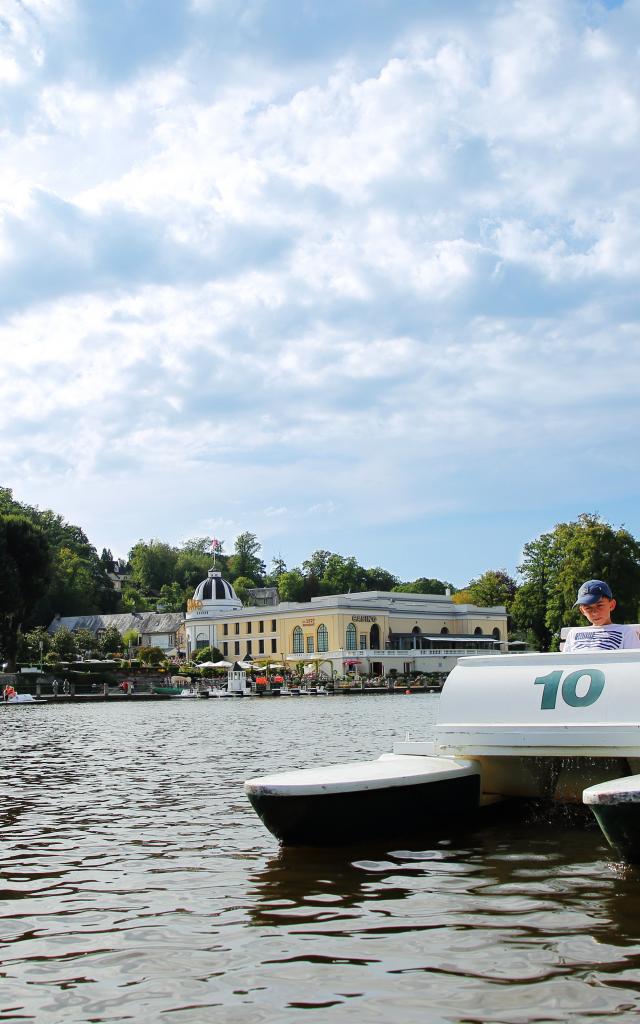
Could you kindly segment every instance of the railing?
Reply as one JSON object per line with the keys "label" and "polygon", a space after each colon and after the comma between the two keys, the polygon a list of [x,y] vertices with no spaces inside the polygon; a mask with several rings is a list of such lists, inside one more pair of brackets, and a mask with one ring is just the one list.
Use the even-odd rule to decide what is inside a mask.
{"label": "railing", "polygon": [[[370,649],[355,649],[351,650],[343,649],[337,651],[321,652],[314,654],[295,653],[288,655],[286,660],[319,660],[317,661],[340,659],[344,661],[355,660],[362,658],[373,660],[388,658],[409,661],[416,658],[439,658],[455,656],[463,656],[500,653],[499,649],[489,647],[485,644],[480,647],[463,647],[436,649],[421,649],[417,648],[401,649],[386,649],[382,650]],[[500,641],[496,641],[497,646]]]}

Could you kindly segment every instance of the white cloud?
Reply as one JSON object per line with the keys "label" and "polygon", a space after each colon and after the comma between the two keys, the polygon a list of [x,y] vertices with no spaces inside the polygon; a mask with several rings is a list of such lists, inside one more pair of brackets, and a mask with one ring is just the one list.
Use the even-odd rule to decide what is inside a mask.
{"label": "white cloud", "polygon": [[[398,559],[408,561],[390,525],[477,508],[529,507],[543,484],[565,501],[589,499],[585,468],[603,465],[612,446],[623,465],[638,421],[633,398],[637,357],[638,191],[638,67],[631,40],[639,17],[635,3],[613,10],[567,1],[510,0],[483,19],[464,6],[417,18],[384,3],[364,27],[319,20],[312,31],[309,12],[296,12],[296,33],[284,34],[272,7],[238,0],[233,29],[220,3],[174,3],[175,40],[159,34],[144,52],[122,54],[79,9],[55,3],[12,4],[7,47],[0,57],[0,85],[11,106],[0,177],[0,300],[2,478],[27,498],[73,511],[90,532],[110,481],[137,481],[121,536],[155,535],[143,523],[162,492],[169,540],[198,532],[183,524],[216,523],[198,505],[213,505],[227,531],[260,528],[283,549],[289,531],[307,529],[308,551],[322,545],[322,524],[339,522],[346,545],[359,543],[367,524],[389,524]],[[573,426],[588,401],[607,406],[600,438],[586,447]],[[592,489],[599,494],[613,482],[604,467]],[[224,60],[217,48],[220,37],[230,43]],[[515,461],[528,470],[507,480]],[[97,58],[91,67],[78,40]]]}

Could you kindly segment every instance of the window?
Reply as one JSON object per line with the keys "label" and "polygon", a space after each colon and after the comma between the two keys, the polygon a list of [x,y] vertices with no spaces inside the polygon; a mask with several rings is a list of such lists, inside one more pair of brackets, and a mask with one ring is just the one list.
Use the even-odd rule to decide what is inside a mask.
{"label": "window", "polygon": [[481,636],[482,634],[482,628],[478,626],[474,630],[474,635],[477,636]]}
{"label": "window", "polygon": [[346,629],[346,641],[345,646],[347,650],[356,650],[356,628],[353,623],[349,623]]}
{"label": "window", "polygon": [[263,655],[265,651],[264,646],[264,639],[261,639],[258,641],[259,645],[259,653]]}
{"label": "window", "polygon": [[237,640],[234,643],[234,654],[239,656],[240,652],[240,644]]}
{"label": "window", "polygon": [[304,641],[302,627],[296,626],[293,632],[293,638],[292,653],[304,653]]}
{"label": "window", "polygon": [[196,650],[201,650],[209,647],[209,644],[207,640],[197,639],[196,642]]}
{"label": "window", "polygon": [[251,655],[252,653],[252,641],[248,639],[247,643],[246,647],[247,647],[246,651],[247,655]]}
{"label": "window", "polygon": [[328,641],[328,631],[325,625],[321,624],[317,630],[317,648],[318,652],[327,652],[329,648]]}
{"label": "window", "polygon": [[241,623],[237,622],[234,625],[234,631],[236,635],[239,635],[240,631],[240,624]]}
{"label": "window", "polygon": [[360,634],[359,639],[359,646],[361,650],[365,650],[367,647],[367,635],[365,634]]}
{"label": "window", "polygon": [[441,635],[448,635],[449,633],[449,629],[445,626],[443,626],[440,631]]}
{"label": "window", "polygon": [[264,620],[260,620],[259,623],[259,632],[262,633],[264,632]]}
{"label": "window", "polygon": [[271,653],[277,653],[277,643],[276,639],[272,639],[271,642]]}
{"label": "window", "polygon": [[246,633],[251,635],[252,631],[252,621],[251,623],[250,621],[246,623]]}
{"label": "window", "polygon": [[223,628],[223,634],[226,636],[228,636],[229,628],[227,623],[224,623]]}
{"label": "window", "polygon": [[314,653],[314,637],[310,635],[306,639],[306,647],[307,653]]}
{"label": "window", "polygon": [[494,628],[492,632],[492,636],[497,640],[500,640],[500,631],[497,627],[495,628]]}
{"label": "window", "polygon": [[271,631],[274,632],[276,631],[276,621],[277,620],[273,619],[271,621]]}
{"label": "window", "polygon": [[223,647],[223,655],[226,657],[228,654],[228,642],[223,642],[222,649]]}

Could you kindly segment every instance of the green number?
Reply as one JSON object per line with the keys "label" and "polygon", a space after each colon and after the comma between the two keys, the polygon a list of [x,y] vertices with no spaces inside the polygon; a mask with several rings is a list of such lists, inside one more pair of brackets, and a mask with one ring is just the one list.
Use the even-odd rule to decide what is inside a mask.
{"label": "green number", "polygon": [[[600,696],[603,690],[605,682],[605,675],[601,670],[591,669],[589,670],[578,670],[571,673],[565,678],[562,684],[562,697],[567,704],[573,707],[585,707],[594,703]],[[577,683],[584,677],[589,677],[589,685],[585,694],[581,698],[577,694]]]}
{"label": "green number", "polygon": [[[601,670],[593,669],[575,671],[566,676],[562,684],[561,692],[562,700],[571,707],[587,707],[594,703],[599,698],[603,691],[605,683],[605,676]],[[555,670],[545,676],[534,679],[534,684],[543,686],[543,690],[541,702],[541,710],[553,710],[556,706],[558,690],[563,670]],[[589,682],[587,690],[582,697],[577,695],[577,687],[580,680],[588,676]]]}
{"label": "green number", "polygon": [[541,703],[541,710],[555,709],[557,693],[562,674],[562,670],[556,670],[545,676],[536,678],[533,683],[540,685],[544,686]]}

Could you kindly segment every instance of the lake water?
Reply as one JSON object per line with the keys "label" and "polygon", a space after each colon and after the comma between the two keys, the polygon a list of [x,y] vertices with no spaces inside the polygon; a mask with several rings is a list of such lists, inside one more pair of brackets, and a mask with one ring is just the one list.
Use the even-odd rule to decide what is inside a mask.
{"label": "lake water", "polygon": [[413,739],[428,737],[437,711],[437,696],[418,695],[48,706],[0,710],[1,805],[0,1020],[45,1024],[140,1021],[174,1024],[296,1021],[428,1024],[439,1022],[550,1022],[637,1021],[640,1010],[640,879],[636,871],[615,864],[597,830],[573,829],[539,820],[488,823],[439,842],[426,838],[338,851],[281,851],[246,802],[241,785],[246,777],[284,768],[376,756],[410,731]]}

